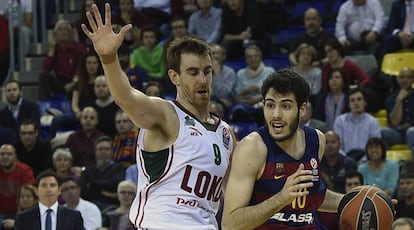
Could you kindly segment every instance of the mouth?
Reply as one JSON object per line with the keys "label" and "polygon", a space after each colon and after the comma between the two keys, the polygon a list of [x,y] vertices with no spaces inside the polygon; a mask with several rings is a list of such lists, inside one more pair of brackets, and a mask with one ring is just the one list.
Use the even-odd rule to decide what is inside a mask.
{"label": "mouth", "polygon": [[208,96],[208,91],[206,90],[198,90],[197,93],[198,94],[205,97],[206,96]]}
{"label": "mouth", "polygon": [[275,122],[271,123],[271,126],[274,132],[277,133],[281,133],[283,129],[285,126],[285,124],[281,122]]}

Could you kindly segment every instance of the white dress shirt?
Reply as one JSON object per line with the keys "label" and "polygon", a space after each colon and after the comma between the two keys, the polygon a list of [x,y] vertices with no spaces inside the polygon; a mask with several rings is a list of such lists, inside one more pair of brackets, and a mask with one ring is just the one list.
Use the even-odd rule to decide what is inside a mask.
{"label": "white dress shirt", "polygon": [[51,207],[47,207],[39,202],[40,216],[41,226],[41,230],[45,230],[46,224],[47,209],[52,209],[51,215],[52,225],[52,230],[56,230],[57,222],[57,218],[58,202],[55,202]]}

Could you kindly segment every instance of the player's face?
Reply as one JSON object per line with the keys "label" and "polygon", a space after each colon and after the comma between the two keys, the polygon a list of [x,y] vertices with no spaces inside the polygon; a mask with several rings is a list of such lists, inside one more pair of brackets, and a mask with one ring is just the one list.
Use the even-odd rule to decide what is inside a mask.
{"label": "player's face", "polygon": [[296,99],[293,93],[281,94],[276,91],[272,88],[270,88],[265,97],[264,102],[264,115],[267,126],[270,134],[274,139],[276,141],[283,141],[287,140],[293,136],[296,131],[298,127],[299,121],[299,117],[304,113],[306,104],[301,105],[299,110],[297,104]]}
{"label": "player's face", "polygon": [[346,194],[348,192],[355,187],[360,186],[362,185],[358,177],[349,177],[351,178],[346,178],[345,181],[345,190]]}
{"label": "player's face", "polygon": [[40,179],[39,183],[38,188],[37,187],[39,200],[43,205],[49,207],[55,203],[60,193],[60,188],[57,181],[55,177],[51,176],[48,176],[41,179]]}
{"label": "player's face", "polygon": [[196,107],[204,106],[206,107],[208,106],[211,93],[212,69],[212,61],[210,56],[208,55],[199,56],[194,54],[182,54],[181,57],[180,73],[175,83],[179,92],[181,98]]}
{"label": "player's face", "polygon": [[366,103],[363,95],[361,92],[357,92],[349,96],[349,105],[350,109],[353,114],[360,114],[364,112],[365,111]]}
{"label": "player's face", "polygon": [[99,64],[98,58],[95,56],[88,56],[86,59],[86,72],[90,75],[92,75],[97,74],[98,70]]}
{"label": "player's face", "polygon": [[414,178],[401,178],[399,182],[400,195],[405,198],[412,198],[414,195]]}
{"label": "player's face", "polygon": [[17,83],[13,82],[7,84],[5,88],[5,95],[8,103],[12,104],[13,105],[17,105],[18,102],[21,96],[21,91],[20,91]]}

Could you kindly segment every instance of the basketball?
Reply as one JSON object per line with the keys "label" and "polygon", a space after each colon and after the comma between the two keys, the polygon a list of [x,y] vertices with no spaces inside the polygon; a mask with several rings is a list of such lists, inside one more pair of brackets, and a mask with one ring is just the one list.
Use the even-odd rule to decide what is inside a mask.
{"label": "basketball", "polygon": [[339,228],[342,230],[361,230],[365,229],[374,230],[388,230],[392,229],[392,225],[394,218],[394,207],[388,195],[379,188],[372,186],[358,186],[345,195],[341,201],[338,207]]}

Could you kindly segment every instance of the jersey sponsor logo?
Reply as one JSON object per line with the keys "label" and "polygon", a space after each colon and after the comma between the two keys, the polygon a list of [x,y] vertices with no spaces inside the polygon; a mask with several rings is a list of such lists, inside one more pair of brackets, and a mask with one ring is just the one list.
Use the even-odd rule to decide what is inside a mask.
{"label": "jersey sponsor logo", "polygon": [[[220,198],[221,192],[221,188],[223,177],[219,177],[215,175],[213,177],[208,171],[199,171],[193,170],[192,166],[187,165],[185,171],[183,179],[181,185],[181,189],[194,194],[200,198],[205,198],[214,202],[218,202]],[[197,178],[195,184],[189,184],[191,180],[190,179],[191,175],[197,174]]]}
{"label": "jersey sponsor logo", "polygon": [[291,214],[279,212],[277,213],[276,213],[269,219],[273,220],[277,220],[277,221],[289,223],[289,222],[296,223],[303,223],[312,224],[314,220],[313,214],[311,213],[300,213],[302,214],[292,213]]}
{"label": "jersey sponsor logo", "polygon": [[190,133],[191,136],[202,136],[203,134],[197,129],[193,127],[189,127],[192,131]]}
{"label": "jersey sponsor logo", "polygon": [[176,204],[179,206],[196,207],[201,209],[214,215],[216,214],[216,212],[207,208],[202,206],[198,201],[194,199],[187,200],[183,199],[185,198],[177,197]]}
{"label": "jersey sponsor logo", "polygon": [[312,174],[313,176],[312,181],[319,181],[318,168],[318,162],[315,158],[311,158],[310,160],[310,164],[312,168]]}
{"label": "jersey sponsor logo", "polygon": [[286,175],[278,175],[280,176],[275,175],[274,178],[276,180],[278,180],[284,177]]}
{"label": "jersey sponsor logo", "polygon": [[222,131],[223,133],[223,144],[226,149],[229,149],[230,137],[231,136],[230,133],[229,129],[225,127],[224,127]]}
{"label": "jersey sponsor logo", "polygon": [[185,119],[185,125],[188,126],[195,126],[195,123],[194,118],[193,120],[190,116],[186,116],[184,119]]}

